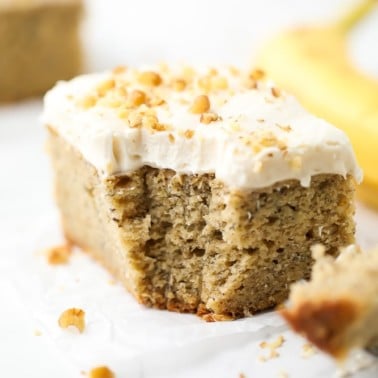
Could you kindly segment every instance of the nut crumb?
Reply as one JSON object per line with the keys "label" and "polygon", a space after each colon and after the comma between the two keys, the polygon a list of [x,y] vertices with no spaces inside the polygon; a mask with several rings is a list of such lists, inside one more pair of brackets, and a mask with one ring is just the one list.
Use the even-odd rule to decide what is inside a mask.
{"label": "nut crumb", "polygon": [[185,138],[190,139],[194,136],[194,131],[192,130],[186,130],[184,133]]}
{"label": "nut crumb", "polygon": [[146,71],[139,74],[138,81],[142,84],[148,86],[158,86],[162,83],[162,79],[160,75],[158,73],[151,71]]}
{"label": "nut crumb", "polygon": [[168,134],[168,138],[171,143],[174,143],[175,141],[175,139],[173,135],[172,134]]}
{"label": "nut crumb", "polygon": [[72,245],[68,243],[62,245],[51,247],[46,250],[46,254],[48,263],[52,265],[57,265],[64,264],[68,263],[70,256],[72,253]]}
{"label": "nut crumb", "polygon": [[302,348],[301,358],[308,358],[312,356],[317,352],[315,348],[312,344],[308,343],[305,343]]}
{"label": "nut crumb", "polygon": [[120,74],[125,72],[127,68],[126,66],[120,65],[121,66],[117,66],[113,68],[112,73],[115,74]]}
{"label": "nut crumb", "polygon": [[209,124],[212,122],[214,122],[220,120],[220,117],[215,113],[210,112],[208,113],[202,113],[200,117],[200,122],[204,124]]}
{"label": "nut crumb", "polygon": [[257,81],[263,79],[265,76],[265,72],[263,70],[259,69],[254,69],[249,75],[250,78]]}
{"label": "nut crumb", "polygon": [[88,109],[95,106],[97,102],[97,98],[94,96],[86,96],[80,101],[78,103],[79,106],[85,109]]}
{"label": "nut crumb", "polygon": [[271,90],[272,95],[277,98],[281,96],[281,91],[280,89],[276,87],[272,87]]}
{"label": "nut crumb", "polygon": [[114,88],[115,86],[115,81],[114,79],[110,79],[103,82],[97,86],[97,93],[99,97],[104,97],[108,91]]}
{"label": "nut crumb", "polygon": [[284,125],[276,124],[277,127],[286,132],[288,132],[292,131],[292,129],[290,125]]}
{"label": "nut crumb", "polygon": [[269,349],[269,354],[266,356],[262,355],[258,356],[258,360],[262,362],[264,362],[271,359],[279,357],[279,352],[278,354],[277,349],[281,347],[283,344],[285,340],[283,336],[281,334],[277,339],[272,342],[268,343],[269,342],[264,341],[260,343],[260,348],[265,349]]}
{"label": "nut crumb", "polygon": [[80,332],[81,333],[84,331],[85,327],[85,313],[82,309],[76,308],[71,308],[66,310],[61,314],[59,318],[58,323],[61,328],[68,328],[69,326],[73,326],[77,328]]}
{"label": "nut crumb", "polygon": [[179,92],[183,91],[186,87],[187,84],[185,80],[183,79],[174,79],[172,83],[172,87],[175,91],[179,91]]}
{"label": "nut crumb", "polygon": [[200,95],[195,98],[190,108],[190,111],[195,114],[199,114],[207,112],[210,108],[210,102],[208,96],[204,95]]}
{"label": "nut crumb", "polygon": [[99,366],[90,370],[88,377],[91,378],[115,378],[115,374],[106,366]]}
{"label": "nut crumb", "polygon": [[143,91],[139,90],[133,90],[130,94],[130,95],[128,99],[129,104],[136,107],[146,103],[147,97],[145,93]]}

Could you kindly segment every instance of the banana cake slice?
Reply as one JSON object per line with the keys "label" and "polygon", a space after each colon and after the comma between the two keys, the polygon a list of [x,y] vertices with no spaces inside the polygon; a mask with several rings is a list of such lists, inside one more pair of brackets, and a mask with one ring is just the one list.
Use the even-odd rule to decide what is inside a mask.
{"label": "banana cake slice", "polygon": [[336,255],[340,247],[354,242],[353,199],[355,181],[362,179],[350,143],[343,132],[304,111],[297,101],[262,79],[262,71],[243,72],[233,67],[199,68],[161,65],[153,68],[134,68],[118,67],[110,72],[81,76],[69,82],[61,82],[45,96],[43,119],[49,131],[49,148],[55,174],[56,199],[60,210],[64,232],[68,240],[87,251],[118,277],[135,297],[145,305],[168,310],[206,314],[209,320],[240,317],[274,306],[287,298],[290,284],[311,274],[312,259],[309,247],[315,243],[324,243],[328,254]]}
{"label": "banana cake slice", "polygon": [[79,37],[79,27],[82,10],[82,0],[0,0],[0,102],[17,100],[32,96],[41,95],[50,88],[59,80],[71,78],[79,73],[81,66],[81,51]]}
{"label": "banana cake slice", "polygon": [[319,348],[337,358],[344,358],[352,348],[364,347],[378,350],[378,249],[367,252],[363,252],[353,245],[345,249],[336,259],[330,256],[318,256],[317,261],[314,265],[311,280],[294,284],[291,290],[290,297],[291,305],[282,311],[283,315],[296,332],[300,332]]}

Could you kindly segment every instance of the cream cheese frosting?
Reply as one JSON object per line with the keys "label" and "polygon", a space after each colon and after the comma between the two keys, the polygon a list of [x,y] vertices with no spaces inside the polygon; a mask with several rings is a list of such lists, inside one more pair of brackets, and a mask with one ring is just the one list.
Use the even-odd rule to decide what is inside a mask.
{"label": "cream cheese frosting", "polygon": [[324,121],[306,112],[292,96],[282,92],[271,83],[262,80],[263,73],[259,70],[242,73],[231,67],[194,69],[189,67],[172,68],[160,66],[144,69],[118,68],[112,71],[96,74],[84,75],[67,82],[60,82],[46,94],[44,101],[43,122],[55,131],[82,154],[84,158],[94,166],[103,177],[131,172],[145,165],[163,169],[171,169],[179,173],[188,174],[212,173],[231,188],[242,189],[264,188],[282,180],[297,179],[305,187],[310,185],[311,177],[318,174],[339,174],[343,176],[352,175],[358,183],[362,180],[362,174],[358,166],[349,140],[343,132]]}

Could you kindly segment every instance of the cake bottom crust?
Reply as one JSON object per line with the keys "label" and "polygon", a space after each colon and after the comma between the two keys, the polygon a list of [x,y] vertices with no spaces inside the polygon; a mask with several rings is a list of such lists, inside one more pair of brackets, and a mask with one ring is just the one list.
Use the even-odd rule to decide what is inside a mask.
{"label": "cake bottom crust", "polygon": [[288,180],[263,189],[246,192],[232,191],[211,174],[195,175],[181,175],[171,170],[143,167],[129,174],[101,179],[94,167],[84,160],[80,154],[51,130],[49,143],[55,174],[56,199],[60,209],[64,231],[68,240],[87,251],[115,275],[140,302],[148,306],[174,311],[198,313],[208,320],[222,320],[245,316],[277,305],[287,298],[290,284],[302,278],[309,278],[312,264],[310,245],[322,242],[329,254],[337,255],[339,248],[354,242],[353,201],[353,179],[334,175],[320,175],[313,177],[310,188],[303,188],[296,180]]}

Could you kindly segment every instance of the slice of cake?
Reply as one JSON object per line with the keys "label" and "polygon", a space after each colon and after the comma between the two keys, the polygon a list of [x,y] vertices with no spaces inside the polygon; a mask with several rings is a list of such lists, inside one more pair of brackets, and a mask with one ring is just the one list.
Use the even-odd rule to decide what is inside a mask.
{"label": "slice of cake", "polygon": [[215,314],[217,319],[242,316],[274,306],[287,298],[290,283],[309,277],[312,263],[310,245],[323,242],[329,254],[336,254],[340,247],[354,242],[353,202],[354,180],[360,181],[360,174],[349,140],[341,131],[306,113],[293,98],[260,81],[261,72],[241,73],[234,68],[196,70],[188,67],[172,68],[163,65],[153,70],[127,69],[120,67],[110,72],[79,77],[69,82],[60,83],[46,95],[43,119],[49,130],[49,143],[55,175],[56,199],[61,212],[64,231],[68,240],[88,251],[118,277],[140,302],[150,306],[169,310]]}
{"label": "slice of cake", "polygon": [[378,348],[378,249],[363,253],[355,245],[347,248],[335,259],[329,256],[320,256],[314,266],[311,281],[297,283],[291,288],[290,299],[291,303],[290,307],[282,311],[283,315],[296,332],[300,332],[319,348],[338,358],[344,358],[350,349],[358,347]]}
{"label": "slice of cake", "polygon": [[11,101],[42,94],[59,80],[71,78],[79,73],[81,63],[80,46],[78,32],[79,22],[82,9],[82,0],[0,0],[0,101]]}

